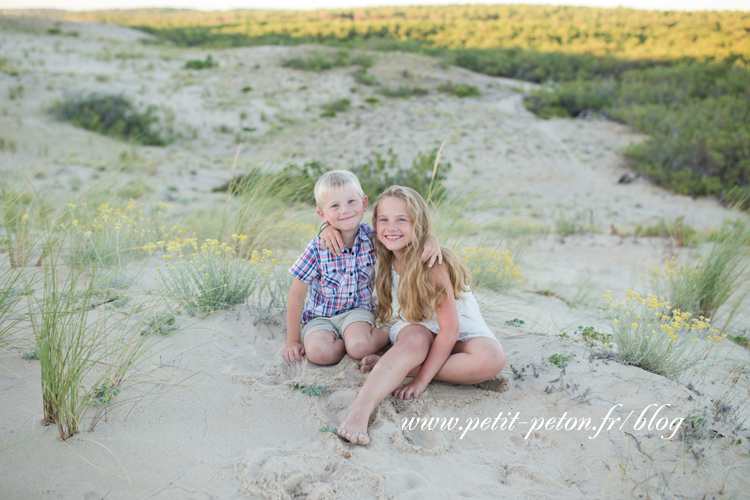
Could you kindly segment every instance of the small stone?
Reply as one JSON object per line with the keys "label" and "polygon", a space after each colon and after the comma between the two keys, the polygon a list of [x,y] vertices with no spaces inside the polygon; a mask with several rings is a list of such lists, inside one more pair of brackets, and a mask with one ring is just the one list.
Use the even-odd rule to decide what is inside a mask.
{"label": "small stone", "polygon": [[343,453],[343,457],[346,458],[350,458],[351,454],[349,451],[344,451]]}

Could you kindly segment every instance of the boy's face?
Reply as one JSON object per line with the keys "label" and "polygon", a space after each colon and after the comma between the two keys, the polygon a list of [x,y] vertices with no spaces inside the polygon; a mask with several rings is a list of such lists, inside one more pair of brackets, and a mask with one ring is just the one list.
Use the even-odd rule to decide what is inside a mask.
{"label": "boy's face", "polygon": [[359,228],[359,225],[363,218],[365,210],[367,206],[367,197],[362,198],[355,189],[346,186],[332,189],[323,203],[322,209],[317,211],[322,220],[329,223],[336,229],[343,231],[351,231]]}

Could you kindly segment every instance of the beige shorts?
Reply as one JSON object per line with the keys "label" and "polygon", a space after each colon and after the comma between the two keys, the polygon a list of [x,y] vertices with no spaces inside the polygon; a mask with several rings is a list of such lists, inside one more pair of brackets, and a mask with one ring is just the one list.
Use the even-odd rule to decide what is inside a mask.
{"label": "beige shorts", "polygon": [[343,338],[343,333],[350,324],[357,322],[365,322],[374,327],[374,317],[372,311],[362,308],[356,308],[332,317],[318,317],[314,318],[306,324],[302,325],[301,336],[301,341],[304,345],[304,340],[307,334],[314,331],[325,330],[334,332],[337,338]]}

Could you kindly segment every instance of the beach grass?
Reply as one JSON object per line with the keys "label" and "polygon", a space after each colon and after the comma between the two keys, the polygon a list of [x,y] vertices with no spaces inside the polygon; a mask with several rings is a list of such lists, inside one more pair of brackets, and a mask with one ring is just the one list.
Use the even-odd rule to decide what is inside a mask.
{"label": "beach grass", "polygon": [[695,311],[699,315],[711,317],[734,296],[735,298],[728,320],[724,324],[730,324],[731,320],[746,301],[748,294],[744,276],[750,262],[750,230],[743,222],[724,223],[711,242],[705,243],[707,250],[696,249],[682,262],[675,256],[665,260],[662,266],[651,268],[649,272],[649,283],[656,292],[667,297],[676,309]]}

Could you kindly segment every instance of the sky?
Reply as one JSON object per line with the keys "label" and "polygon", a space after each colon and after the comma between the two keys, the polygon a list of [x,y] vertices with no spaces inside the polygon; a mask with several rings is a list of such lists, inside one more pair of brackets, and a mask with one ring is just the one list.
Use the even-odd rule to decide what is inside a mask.
{"label": "sky", "polygon": [[735,10],[750,11],[750,0],[506,0],[476,0],[472,1],[450,0],[271,0],[124,0],[0,0],[0,9],[14,9],[47,8],[73,10],[121,9],[151,7],[167,7],[206,10],[226,10],[242,8],[249,9],[282,9],[299,10],[345,8],[368,7],[384,5],[425,5],[448,4],[547,4],[613,8],[619,6],[638,9],[681,10]]}

